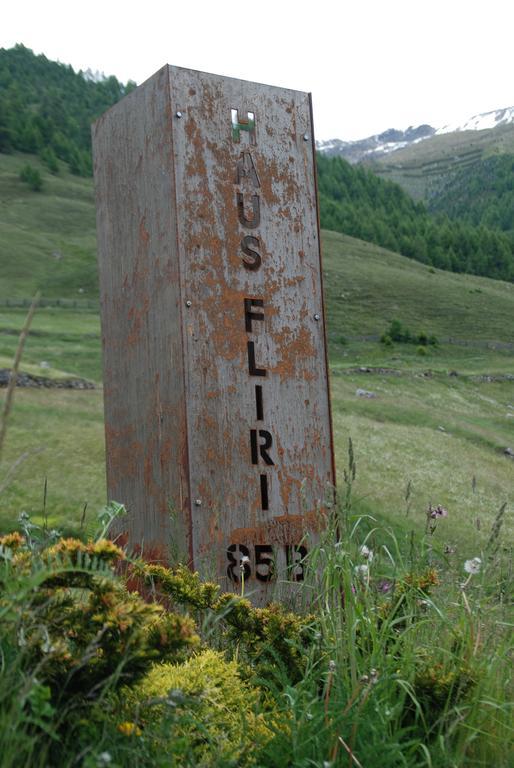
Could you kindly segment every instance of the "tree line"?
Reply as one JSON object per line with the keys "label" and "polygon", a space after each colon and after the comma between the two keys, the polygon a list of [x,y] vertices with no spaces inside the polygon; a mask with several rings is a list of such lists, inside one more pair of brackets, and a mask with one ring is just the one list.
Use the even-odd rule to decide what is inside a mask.
{"label": "tree line", "polygon": [[[416,203],[395,183],[381,179],[362,166],[352,166],[341,158],[319,155],[317,160],[321,225],[327,229],[341,232],[379,245],[438,268],[514,281],[514,240],[512,236],[514,203],[512,156],[493,158],[483,165],[483,174],[474,176],[472,169],[449,185],[439,203],[432,200],[433,216],[422,203]],[[11,49],[0,49],[0,152],[18,151],[39,155],[51,173],[58,173],[59,160],[67,164],[72,173],[82,176],[92,175],[90,124],[100,115],[135,87],[135,83],[122,84],[114,76],[94,78],[67,65],[51,61],[20,44]],[[34,187],[29,177],[25,180]]]}

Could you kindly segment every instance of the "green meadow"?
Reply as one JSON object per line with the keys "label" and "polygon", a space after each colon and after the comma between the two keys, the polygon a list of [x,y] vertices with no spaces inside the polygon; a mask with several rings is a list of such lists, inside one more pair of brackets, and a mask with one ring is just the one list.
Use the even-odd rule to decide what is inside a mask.
{"label": "green meadow", "polygon": [[[500,506],[505,503],[511,511],[514,499],[513,460],[503,452],[514,445],[514,341],[512,332],[514,285],[477,277],[443,272],[347,236],[323,232],[323,259],[335,448],[340,475],[351,437],[358,465],[354,499],[359,509],[403,530],[424,525],[427,506],[441,504],[450,512],[441,525],[449,545],[460,545],[471,552],[480,547]],[[94,249],[94,208],[91,182],[62,172],[56,177],[44,171],[43,191],[35,194],[16,178],[25,156],[0,156],[1,207],[0,244],[2,279],[0,298],[0,367],[10,367],[27,308],[13,305],[40,289],[45,299],[69,306],[42,306],[36,313],[24,353],[22,370],[53,377],[78,376],[96,382],[96,390],[17,389],[0,470],[0,525],[5,529],[15,528],[20,510],[40,518],[44,508],[53,525],[75,528],[87,503],[86,516],[105,503],[105,490],[101,376],[101,344]],[[415,335],[422,332],[438,337],[438,345],[381,344],[379,338],[396,318]],[[512,533],[512,514],[506,514],[506,529]]]}

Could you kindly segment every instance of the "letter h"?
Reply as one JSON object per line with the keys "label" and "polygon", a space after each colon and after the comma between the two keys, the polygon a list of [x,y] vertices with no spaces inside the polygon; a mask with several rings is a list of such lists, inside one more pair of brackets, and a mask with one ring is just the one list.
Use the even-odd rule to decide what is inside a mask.
{"label": "letter h", "polygon": [[233,108],[231,112],[232,136],[233,140],[239,143],[241,139],[240,133],[243,131],[247,132],[249,137],[249,142],[252,146],[256,144],[255,115],[253,112],[247,112],[247,119],[239,118],[239,110]]}

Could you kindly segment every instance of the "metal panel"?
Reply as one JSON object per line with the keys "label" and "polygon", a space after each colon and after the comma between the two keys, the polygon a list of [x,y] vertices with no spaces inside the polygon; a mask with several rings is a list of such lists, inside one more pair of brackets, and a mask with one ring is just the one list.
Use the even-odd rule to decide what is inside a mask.
{"label": "metal panel", "polygon": [[[109,493],[132,508],[128,539],[154,551],[178,535],[171,532],[166,506],[172,505],[186,542],[195,568],[229,588],[239,589],[243,570],[246,592],[259,604],[273,595],[289,561],[292,580],[302,579],[301,556],[319,525],[325,498],[334,481],[323,315],[311,111],[307,94],[167,66],[106,115],[95,130],[95,173],[97,177],[104,342]],[[159,422],[163,402],[168,420]]]}
{"label": "metal panel", "polygon": [[152,559],[168,561],[172,534],[175,547],[183,558],[190,552],[187,432],[183,380],[183,357],[180,333],[181,300],[174,201],[173,162],[170,131],[171,113],[168,68],[164,67],[147,82],[102,116],[93,127],[93,140],[101,303],[108,497],[125,504],[130,515],[118,531],[122,540]]}

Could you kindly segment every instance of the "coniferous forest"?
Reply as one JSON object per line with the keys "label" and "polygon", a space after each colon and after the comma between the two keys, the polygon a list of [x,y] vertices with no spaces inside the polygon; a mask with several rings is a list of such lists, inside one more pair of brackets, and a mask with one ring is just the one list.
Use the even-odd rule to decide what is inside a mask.
{"label": "coniferous forest", "polygon": [[134,83],[122,84],[113,76],[96,81],[81,73],[75,73],[72,67],[48,60],[44,55],[36,55],[22,44],[10,49],[0,49],[0,152],[20,151],[39,155],[51,171],[57,171],[57,158],[68,164],[71,171],[80,176],[92,175],[90,123],[135,87]]}
{"label": "coniferous forest", "polygon": [[[442,269],[491,277],[510,281],[514,280],[514,239],[504,230],[484,226],[477,215],[477,224],[471,223],[469,216],[450,218],[442,204],[437,215],[431,214],[423,203],[414,201],[397,184],[381,179],[362,166],[352,166],[340,157],[329,158],[318,155],[318,178],[321,226],[326,229],[341,232],[379,245],[416,260]],[[462,210],[467,209],[464,202]]]}
{"label": "coniferous forest", "polygon": [[[430,202],[430,212],[423,203],[415,202],[397,184],[383,180],[362,166],[352,166],[341,158],[318,155],[318,175],[321,227],[372,242],[428,265],[443,269],[514,281],[514,225],[513,156],[506,155],[477,163],[449,182],[441,195]],[[95,119],[135,87],[135,83],[122,84],[114,77],[92,77],[90,73],[74,72],[71,66],[53,62],[20,44],[11,49],[0,49],[0,153],[16,151],[38,155],[52,173],[58,173],[58,160],[67,164],[71,172],[79,176],[90,176],[92,172],[90,126]],[[31,186],[36,192],[40,186],[37,178]]]}

